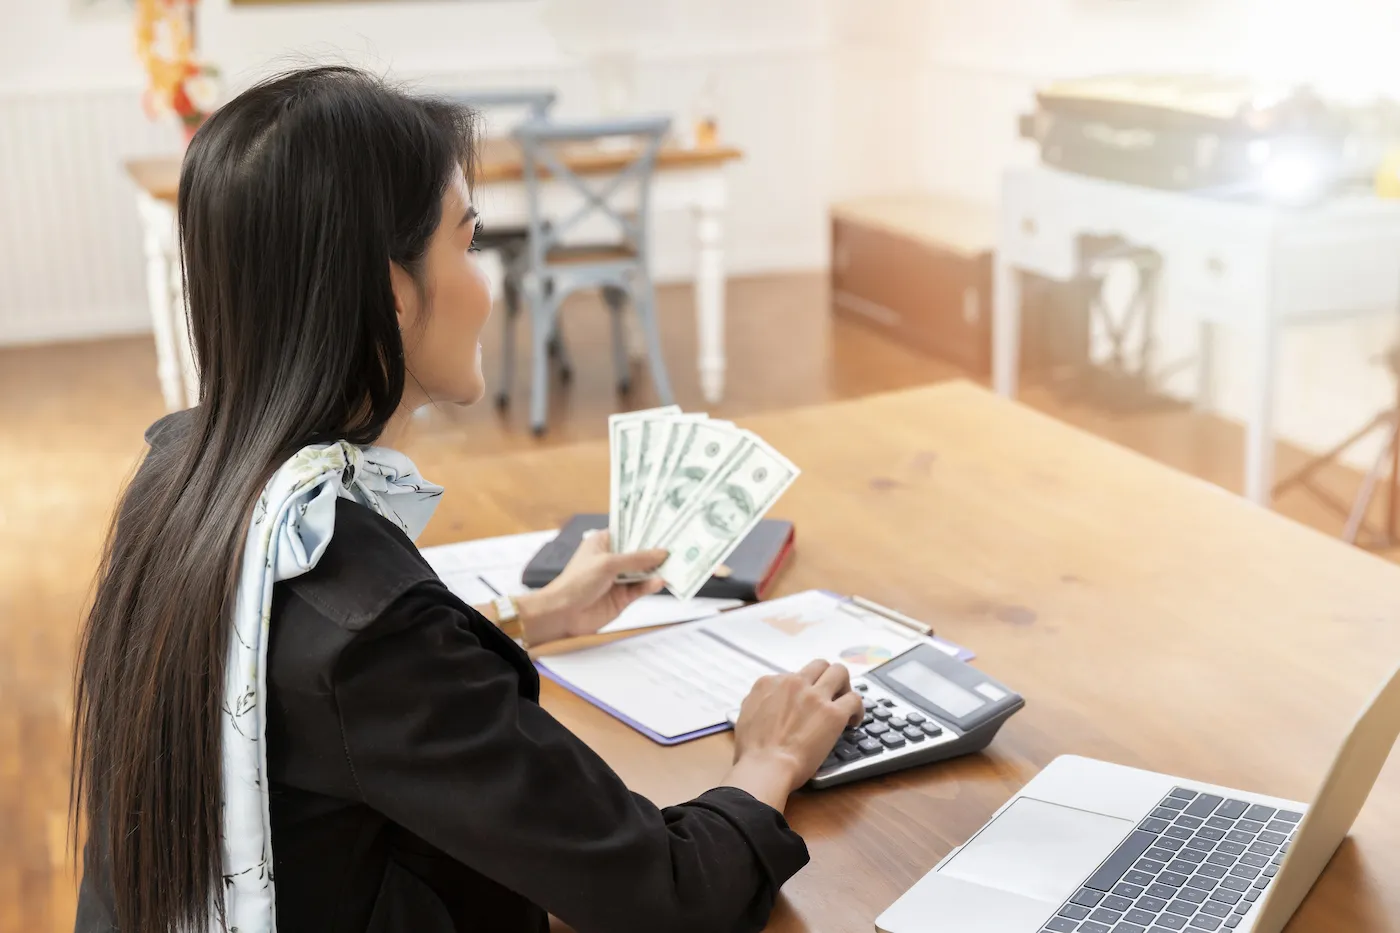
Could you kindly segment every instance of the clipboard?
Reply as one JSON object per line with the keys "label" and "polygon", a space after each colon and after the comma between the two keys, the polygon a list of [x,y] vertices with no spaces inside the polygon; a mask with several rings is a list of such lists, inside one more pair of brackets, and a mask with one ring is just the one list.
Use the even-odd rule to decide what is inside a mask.
{"label": "clipboard", "polygon": [[731,728],[726,714],[738,707],[756,679],[764,675],[795,671],[816,657],[846,664],[857,676],[918,645],[930,645],[964,662],[974,657],[971,651],[931,635],[926,635],[860,605],[852,599],[824,591],[812,590],[693,622],[570,653],[539,658],[535,664],[541,675],[661,745],[676,745]]}

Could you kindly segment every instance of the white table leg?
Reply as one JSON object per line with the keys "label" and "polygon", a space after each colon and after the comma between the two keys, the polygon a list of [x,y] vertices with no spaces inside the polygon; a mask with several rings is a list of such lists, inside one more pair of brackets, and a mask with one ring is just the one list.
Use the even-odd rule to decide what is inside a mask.
{"label": "white table leg", "polygon": [[993,351],[992,355],[993,387],[1001,395],[1014,398],[1017,392],[1021,330],[1021,305],[1022,301],[1019,272],[1001,252],[995,256],[993,292]]}
{"label": "white table leg", "polygon": [[138,196],[138,212],[143,226],[143,246],[146,262],[146,284],[157,354],[157,373],[167,411],[175,411],[186,406],[183,380],[173,327],[172,265],[170,248],[174,237],[174,218],[168,207],[142,191]]}
{"label": "white table leg", "polygon": [[695,208],[697,255],[697,270],[695,286],[699,357],[698,362],[701,387],[706,402],[718,404],[723,394],[726,363],[724,349],[725,281],[723,244],[723,226],[720,206],[706,204]]}
{"label": "white table leg", "polygon": [[1214,411],[1216,401],[1215,344],[1215,331],[1213,321],[1201,320],[1198,326],[1198,356],[1197,389],[1195,407],[1198,412],[1209,413]]}
{"label": "white table leg", "polygon": [[1270,504],[1273,480],[1274,433],[1273,425],[1278,347],[1278,337],[1273,322],[1273,309],[1266,306],[1262,323],[1255,328],[1254,352],[1255,364],[1255,380],[1253,406],[1246,428],[1244,492],[1247,499],[1266,507]]}
{"label": "white table leg", "polygon": [[172,273],[170,291],[172,298],[172,330],[179,360],[181,377],[185,396],[185,403],[189,408],[199,404],[199,384],[189,327],[184,289],[177,255],[171,253],[170,265]]}

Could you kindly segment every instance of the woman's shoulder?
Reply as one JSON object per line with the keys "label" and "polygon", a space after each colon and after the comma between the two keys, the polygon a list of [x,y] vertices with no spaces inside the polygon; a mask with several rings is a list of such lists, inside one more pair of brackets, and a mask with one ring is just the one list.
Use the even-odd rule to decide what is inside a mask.
{"label": "woman's shoulder", "polygon": [[342,498],[337,501],[334,533],[323,555],[311,571],[280,584],[337,625],[351,631],[363,630],[406,593],[427,584],[440,584],[437,575],[412,542],[396,524],[361,503]]}

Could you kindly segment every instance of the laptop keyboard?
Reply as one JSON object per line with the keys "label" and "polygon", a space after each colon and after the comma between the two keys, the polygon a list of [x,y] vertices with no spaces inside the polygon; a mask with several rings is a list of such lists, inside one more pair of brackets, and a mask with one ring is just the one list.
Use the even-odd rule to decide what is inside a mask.
{"label": "laptop keyboard", "polygon": [[1177,787],[1168,794],[1043,927],[1043,933],[1195,933],[1234,929],[1269,885],[1290,846],[1302,814]]}

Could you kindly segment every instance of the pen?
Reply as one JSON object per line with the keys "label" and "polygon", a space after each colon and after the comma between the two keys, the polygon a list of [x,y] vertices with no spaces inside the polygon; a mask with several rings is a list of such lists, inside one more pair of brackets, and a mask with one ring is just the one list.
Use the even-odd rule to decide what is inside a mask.
{"label": "pen", "polygon": [[932,627],[901,613],[860,596],[856,595],[851,597],[853,604],[924,636],[929,636],[933,634]]}

